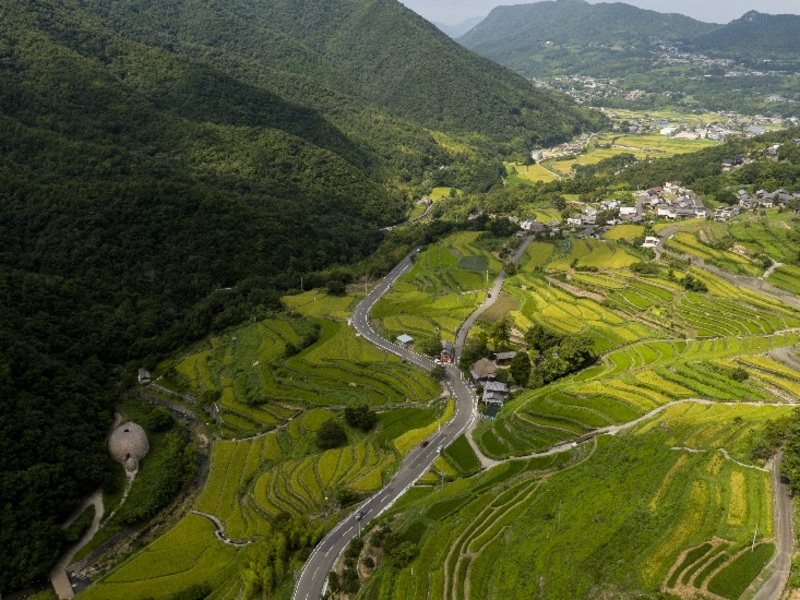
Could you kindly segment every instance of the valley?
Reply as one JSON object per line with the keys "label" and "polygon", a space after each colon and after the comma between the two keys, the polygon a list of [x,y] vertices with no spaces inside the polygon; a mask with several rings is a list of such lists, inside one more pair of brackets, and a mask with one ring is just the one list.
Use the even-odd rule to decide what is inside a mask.
{"label": "valley", "polygon": [[613,4],[566,0],[498,8],[456,41],[395,0],[236,0],[223,4],[108,0],[13,1],[0,14],[0,482],[6,502],[0,517],[0,596],[38,600],[414,600],[483,598],[709,600],[785,600],[800,589],[796,516],[800,486],[800,148],[795,37],[800,18],[751,12],[725,26]]}

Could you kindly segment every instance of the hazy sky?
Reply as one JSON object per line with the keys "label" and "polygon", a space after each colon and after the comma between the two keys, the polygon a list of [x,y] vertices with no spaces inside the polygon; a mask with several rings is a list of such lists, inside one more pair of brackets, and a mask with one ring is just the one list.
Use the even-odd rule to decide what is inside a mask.
{"label": "hazy sky", "polygon": [[[625,0],[625,3],[661,12],[673,12],[682,13],[705,22],[726,23],[741,16],[752,9],[763,13],[782,14],[800,14],[800,0]],[[494,7],[503,4],[514,4],[533,3],[534,0],[521,1],[515,0],[399,0],[404,4],[429,20],[449,24],[458,24],[470,18],[487,15]],[[601,0],[588,0],[592,3],[597,3]]]}

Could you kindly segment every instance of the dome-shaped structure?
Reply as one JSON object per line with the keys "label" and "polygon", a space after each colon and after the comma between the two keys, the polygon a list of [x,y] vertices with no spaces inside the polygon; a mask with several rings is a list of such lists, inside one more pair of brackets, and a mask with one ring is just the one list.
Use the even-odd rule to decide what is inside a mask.
{"label": "dome-shaped structure", "polygon": [[119,426],[111,435],[108,444],[110,455],[117,462],[121,463],[128,472],[132,472],[138,469],[139,461],[149,452],[149,442],[146,433],[142,427],[132,421]]}

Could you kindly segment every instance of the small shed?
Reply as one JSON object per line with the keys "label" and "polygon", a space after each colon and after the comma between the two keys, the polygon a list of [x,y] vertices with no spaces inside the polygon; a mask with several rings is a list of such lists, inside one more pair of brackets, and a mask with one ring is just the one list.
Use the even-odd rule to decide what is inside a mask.
{"label": "small shed", "polygon": [[139,384],[144,385],[149,385],[152,381],[152,377],[150,371],[143,367],[138,370],[138,380]]}
{"label": "small shed", "polygon": [[396,338],[396,343],[402,347],[406,349],[412,349],[414,344],[414,338],[406,334],[402,334]]}

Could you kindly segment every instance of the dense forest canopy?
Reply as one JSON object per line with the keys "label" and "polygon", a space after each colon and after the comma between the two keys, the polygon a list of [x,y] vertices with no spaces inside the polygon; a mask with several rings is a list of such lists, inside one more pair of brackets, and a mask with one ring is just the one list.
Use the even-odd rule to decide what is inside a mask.
{"label": "dense forest canopy", "polygon": [[119,391],[109,373],[113,367],[151,366],[168,352],[199,337],[277,307],[281,293],[337,265],[352,265],[372,255],[383,239],[380,227],[402,221],[412,198],[429,184],[432,173],[447,165],[454,184],[483,191],[500,182],[502,166],[497,152],[525,151],[529,143],[562,139],[599,125],[602,119],[556,95],[538,91],[521,77],[468,52],[392,0],[367,1],[261,2],[250,0],[214,4],[175,0],[155,3],[103,0],[8,0],[0,13],[0,406],[0,485],[5,501],[0,552],[0,589],[6,591],[43,575],[66,543],[60,524],[81,498],[101,484],[110,466],[102,445]]}

